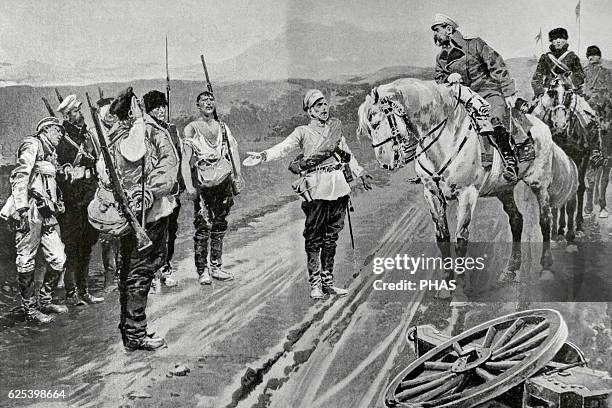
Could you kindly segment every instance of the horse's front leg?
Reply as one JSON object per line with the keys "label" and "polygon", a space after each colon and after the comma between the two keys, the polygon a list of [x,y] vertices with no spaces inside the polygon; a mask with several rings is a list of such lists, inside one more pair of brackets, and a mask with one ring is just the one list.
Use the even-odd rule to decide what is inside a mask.
{"label": "horse's front leg", "polygon": [[502,273],[501,280],[506,280],[510,279],[514,281],[517,278],[516,273],[520,268],[522,255],[521,248],[521,242],[523,226],[523,218],[516,204],[513,193],[513,189],[501,192],[498,196],[498,198],[501,202],[504,210],[508,216],[512,235],[512,250],[509,262],[507,266]]}
{"label": "horse's front leg", "polygon": [[553,264],[552,252],[550,247],[551,227],[552,220],[550,202],[550,197],[547,188],[541,187],[536,188],[532,187],[532,190],[536,196],[539,207],[539,220],[543,241],[543,245],[540,263],[542,267],[542,276],[552,275],[550,269]]}
{"label": "horse's front leg", "polygon": [[[456,242],[455,253],[457,258],[465,258],[467,252],[469,240],[469,226],[478,200],[479,192],[476,187],[472,185],[467,187],[460,191],[458,195],[457,215]],[[458,305],[467,301],[467,297],[465,295],[465,291],[469,291],[469,277],[464,276],[470,271],[466,271],[460,274],[454,272],[454,277],[456,281],[456,289],[453,293],[453,300],[452,304]]]}
{"label": "horse's front leg", "polygon": [[578,179],[579,182],[577,191],[576,224],[576,235],[581,238],[584,233],[583,230],[583,224],[584,220],[583,215],[583,209],[584,197],[586,189],[585,180],[589,162],[589,157],[585,155],[579,163],[578,172],[579,170]]}
{"label": "horse's front leg", "polygon": [[[424,191],[424,197],[429,206],[431,216],[435,226],[436,234],[436,241],[442,257],[445,259],[451,256],[450,247],[450,234],[446,214],[447,204],[446,200],[440,191],[432,191],[426,188]],[[436,296],[437,298],[446,299],[451,296],[449,291],[442,290],[437,292]],[[451,279],[451,275],[454,271],[445,271],[444,277],[447,281]]]}
{"label": "horse's front leg", "polygon": [[446,211],[447,209],[447,202],[441,192],[432,191],[425,189],[424,193],[425,199],[429,206],[431,216],[435,226],[436,232],[436,241],[441,253],[442,257],[450,257],[450,234],[448,226]]}

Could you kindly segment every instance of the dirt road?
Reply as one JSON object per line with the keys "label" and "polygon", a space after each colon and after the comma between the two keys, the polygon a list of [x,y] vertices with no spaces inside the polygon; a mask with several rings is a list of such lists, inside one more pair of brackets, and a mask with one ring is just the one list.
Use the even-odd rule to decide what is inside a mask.
{"label": "dirt road", "polygon": [[[151,297],[148,308],[149,328],[166,338],[168,347],[154,353],[124,352],[116,325],[119,317],[117,292],[110,293],[105,303],[71,312],[50,328],[33,328],[17,323],[0,333],[0,349],[6,363],[0,370],[0,406],[184,407],[378,407],[387,382],[411,357],[404,338],[406,329],[415,324],[434,324],[449,335],[513,310],[542,306],[531,282],[540,282],[538,244],[526,244],[523,254],[524,270],[521,282],[501,284],[496,280],[506,258],[510,233],[501,205],[493,198],[478,202],[471,240],[497,243],[480,246],[487,251],[487,272],[470,278],[467,292],[481,301],[462,308],[451,308],[448,301],[433,299],[433,291],[377,291],[373,284],[377,279],[385,281],[435,279],[437,271],[423,271],[411,276],[400,270],[377,276],[371,272],[374,257],[393,257],[397,254],[437,255],[432,227],[419,187],[406,184],[407,172],[393,174],[388,184],[354,196],[355,213],[351,213],[357,246],[354,258],[346,228],[342,235],[337,256],[337,284],[350,288],[350,296],[313,302],[308,296],[302,238],[303,217],[297,201],[289,201],[253,217],[233,222],[238,227],[228,234],[225,265],[235,273],[237,280],[206,287],[198,285],[193,264],[191,211],[183,211],[177,251],[179,287]],[[609,361],[601,358],[604,351],[592,328],[595,323],[611,324],[605,303],[576,304],[592,290],[588,284],[604,278],[609,255],[591,253],[592,275],[578,286],[574,277],[562,303],[544,304],[561,310],[568,323],[571,337],[600,368],[611,369]],[[65,390],[65,398],[53,400],[8,400],[6,396],[9,389],[42,389]],[[519,207],[525,210],[524,242],[540,240],[530,195],[517,191]],[[592,223],[584,242],[610,243],[609,224],[603,223],[599,231]],[[567,255],[561,243],[554,252],[562,279]],[[187,366],[191,371],[182,378],[168,374],[177,364]]]}

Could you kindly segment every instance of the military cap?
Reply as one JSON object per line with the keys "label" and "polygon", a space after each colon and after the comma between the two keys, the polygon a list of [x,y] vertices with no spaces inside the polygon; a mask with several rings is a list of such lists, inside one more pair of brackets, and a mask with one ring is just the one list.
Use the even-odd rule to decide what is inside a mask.
{"label": "military cap", "polygon": [[46,117],[39,121],[36,127],[36,133],[39,134],[48,127],[51,126],[58,126],[63,129],[62,124],[58,118],[51,116],[47,117]]}
{"label": "military cap", "polygon": [[563,39],[567,40],[569,38],[567,30],[564,28],[559,27],[554,29],[550,31],[548,35],[551,42],[556,39]]}
{"label": "military cap", "polygon": [[317,89],[309,89],[305,94],[303,101],[303,110],[306,111],[311,107],[319,100],[325,98],[325,97],[321,91]]}
{"label": "military cap", "polygon": [[587,58],[591,56],[596,55],[601,57],[601,51],[598,46],[592,45],[588,47],[586,51],[586,56]]}
{"label": "military cap", "polygon": [[437,25],[447,25],[451,26],[455,28],[459,28],[457,22],[448,16],[444,14],[440,13],[436,13],[433,22],[431,26],[432,31]]}
{"label": "military cap", "polygon": [[72,94],[68,96],[60,103],[60,104],[57,109],[57,111],[63,114],[65,114],[73,110],[80,108],[82,102],[78,99],[76,95]]}

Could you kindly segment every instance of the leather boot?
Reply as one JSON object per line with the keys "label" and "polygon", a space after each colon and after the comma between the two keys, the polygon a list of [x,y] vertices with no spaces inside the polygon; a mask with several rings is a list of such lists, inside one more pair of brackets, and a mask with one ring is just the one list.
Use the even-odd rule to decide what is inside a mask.
{"label": "leather boot", "polygon": [[39,296],[39,302],[41,307],[45,307],[51,304],[53,297],[54,292],[62,275],[65,270],[57,270],[47,267],[46,272],[44,276],[42,285],[40,289]]}
{"label": "leather boot", "polygon": [[43,324],[49,323],[53,321],[53,317],[45,314],[38,309],[34,286],[34,271],[22,272],[18,273],[18,280],[22,301],[26,321]]}
{"label": "leather boot", "polygon": [[311,289],[310,297],[314,299],[319,299],[323,297],[323,294],[321,290],[321,275],[320,254],[320,250],[315,252],[307,252],[307,270],[309,275],[308,279]]}
{"label": "leather boot", "polygon": [[502,157],[504,164],[503,176],[508,182],[515,183],[518,181],[518,170],[517,161],[512,147],[510,144],[510,135],[503,126],[496,126],[491,137],[494,146],[496,147]]}

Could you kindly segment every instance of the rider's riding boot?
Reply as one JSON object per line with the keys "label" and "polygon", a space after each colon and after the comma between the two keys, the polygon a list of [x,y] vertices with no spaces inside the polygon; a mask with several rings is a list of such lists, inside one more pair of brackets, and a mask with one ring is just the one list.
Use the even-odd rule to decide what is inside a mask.
{"label": "rider's riding boot", "polygon": [[503,159],[505,168],[503,172],[503,176],[508,182],[516,183],[518,179],[518,168],[516,158],[513,149],[510,144],[510,135],[503,126],[496,126],[493,131],[492,138],[493,143],[498,150]]}

